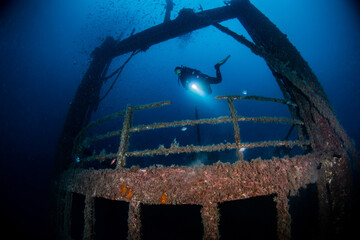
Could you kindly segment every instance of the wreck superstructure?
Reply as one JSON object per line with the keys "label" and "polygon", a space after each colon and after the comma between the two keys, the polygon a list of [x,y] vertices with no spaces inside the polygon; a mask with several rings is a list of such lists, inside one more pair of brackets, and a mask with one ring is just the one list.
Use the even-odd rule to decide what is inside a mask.
{"label": "wreck superstructure", "polygon": [[[268,195],[275,196],[277,216],[277,235],[279,239],[291,239],[291,217],[289,211],[289,196],[294,194],[311,183],[316,183],[318,194],[320,230],[318,235],[325,236],[332,234],[342,235],[349,214],[351,185],[350,176],[350,159],[358,159],[351,141],[337,120],[332,108],[320,83],[305,60],[282,32],[265,16],[247,0],[226,1],[226,6],[196,13],[184,9],[175,20],[166,19],[164,23],[143,31],[121,41],[116,41],[109,36],[102,45],[93,52],[93,60],[79,87],[68,115],[58,149],[57,160],[61,169],[68,168],[61,176],[59,210],[59,226],[63,236],[71,237],[71,218],[73,193],[84,196],[84,225],[82,239],[94,239],[96,203],[98,197],[128,203],[128,239],[142,239],[142,206],[152,204],[178,205],[191,204],[200,206],[203,229],[202,239],[220,239],[219,226],[219,203]],[[137,106],[128,106],[124,111],[108,116],[83,128],[88,122],[90,113],[97,108],[100,90],[112,58],[129,52],[133,53],[128,60],[135,54],[145,50],[153,45],[209,25],[214,26],[246,46],[255,54],[263,58],[272,72],[284,96],[284,99],[267,98],[258,96],[221,96],[216,98],[220,101],[226,101],[229,109],[229,115],[211,119],[186,120],[133,126],[132,119],[134,112],[170,104],[166,102]],[[233,142],[210,145],[190,145],[182,146],[174,141],[168,149],[162,145],[155,149],[128,151],[129,140],[134,132],[149,131],[156,129],[205,124],[222,124],[231,122],[233,129]],[[233,164],[220,162],[206,166],[154,166],[146,168],[127,167],[127,158],[134,156],[138,157],[188,153],[223,151],[232,149],[236,151],[237,160]],[[294,141],[278,141],[242,142],[239,125],[241,121],[264,122],[274,122],[293,125],[297,132],[298,139]],[[110,159],[112,167],[105,169],[84,169],[71,163],[75,157],[80,155],[86,145],[105,138],[117,136],[121,139],[116,153],[94,155],[83,160],[89,162],[94,161],[103,162]],[[233,103],[242,99],[274,102],[287,105],[292,118],[260,117],[244,117],[238,114]],[[304,150],[303,154],[294,156],[275,156],[269,160],[258,158],[251,161],[244,161],[241,148],[276,147],[289,147],[299,146]],[[91,138],[86,138],[87,131],[93,126],[119,116],[125,117],[121,129]],[[225,27],[219,24],[223,20],[237,18],[249,33],[253,42]],[[120,73],[125,64],[118,71]]]}

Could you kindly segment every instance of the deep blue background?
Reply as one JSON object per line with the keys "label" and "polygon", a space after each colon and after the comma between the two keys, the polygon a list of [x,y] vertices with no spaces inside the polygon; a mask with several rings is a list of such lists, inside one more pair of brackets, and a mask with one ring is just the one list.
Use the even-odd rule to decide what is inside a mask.
{"label": "deep blue background", "polygon": [[[14,234],[35,235],[46,232],[48,197],[54,152],[69,105],[89,63],[91,51],[103,41],[107,35],[126,38],[133,29],[138,32],[163,21],[165,1],[134,0],[90,0],[68,1],[53,0],[13,1],[1,1],[0,22],[0,168],[1,215],[9,224],[8,230]],[[157,121],[194,118],[194,106],[199,107],[200,117],[212,117],[227,114],[226,106],[212,98],[217,95],[238,94],[245,88],[250,94],[277,97],[281,97],[281,93],[264,61],[231,38],[221,33],[212,26],[179,38],[156,45],[145,52],[136,55],[126,68],[109,96],[100,104],[99,111],[94,114],[94,119],[109,113],[123,109],[128,103],[134,105],[166,100],[171,100],[174,106],[166,108],[166,116],[160,109],[159,116],[147,119],[140,116],[134,119],[138,123]],[[333,105],[339,120],[359,149],[360,135],[360,102],[358,97],[360,93],[360,28],[359,5],[356,0],[272,0],[252,0],[251,2],[284,32],[308,62],[324,87]],[[223,83],[213,87],[213,96],[202,99],[188,93],[178,86],[173,70],[175,66],[183,64],[198,69],[210,75],[215,75],[213,65],[228,54],[233,55],[222,68]],[[222,1],[188,0],[176,1],[172,17],[176,17],[179,10],[184,7],[194,8],[197,12],[200,5],[205,9],[223,6]],[[222,23],[250,39],[241,25],[235,20]],[[115,69],[127,58],[124,56],[114,60],[111,69]],[[249,105],[243,108],[245,114],[259,114]]]}

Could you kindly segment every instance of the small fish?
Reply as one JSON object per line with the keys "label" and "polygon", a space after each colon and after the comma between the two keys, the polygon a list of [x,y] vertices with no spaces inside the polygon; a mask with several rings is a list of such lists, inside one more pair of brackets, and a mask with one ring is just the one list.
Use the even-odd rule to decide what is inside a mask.
{"label": "small fish", "polygon": [[110,163],[110,165],[114,164],[116,160],[116,158],[114,158]]}
{"label": "small fish", "polygon": [[248,91],[247,93],[247,90],[243,90],[240,92],[244,95],[247,95]]}
{"label": "small fish", "polygon": [[247,149],[245,148],[239,148],[241,149],[238,151],[243,152]]}
{"label": "small fish", "polygon": [[187,130],[187,127],[183,127],[182,126],[181,131],[183,131],[183,132]]}
{"label": "small fish", "polygon": [[76,157],[76,161],[75,159],[76,163],[78,163],[80,162],[80,158],[78,157]]}

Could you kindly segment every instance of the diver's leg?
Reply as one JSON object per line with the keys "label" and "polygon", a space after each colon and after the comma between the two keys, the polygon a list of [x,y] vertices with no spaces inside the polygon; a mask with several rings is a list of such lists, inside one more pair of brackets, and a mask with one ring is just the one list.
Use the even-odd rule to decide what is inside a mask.
{"label": "diver's leg", "polygon": [[226,62],[230,57],[232,55],[228,55],[226,58],[218,62],[215,66],[215,68],[219,67],[225,63],[226,63]]}
{"label": "diver's leg", "polygon": [[216,84],[221,82],[222,80],[222,76],[220,70],[220,65],[216,64],[215,66],[216,72],[216,77],[212,77],[205,75],[206,77],[203,79],[209,84]]}
{"label": "diver's leg", "polygon": [[219,62],[214,66],[216,70],[216,80],[211,83],[220,83],[222,81],[222,77],[220,69],[220,66],[224,64],[229,58],[232,55],[228,55],[227,57]]}
{"label": "diver's leg", "polygon": [[220,65],[218,64],[215,65],[216,73],[216,81],[212,83],[220,83],[222,81],[222,77],[220,69]]}

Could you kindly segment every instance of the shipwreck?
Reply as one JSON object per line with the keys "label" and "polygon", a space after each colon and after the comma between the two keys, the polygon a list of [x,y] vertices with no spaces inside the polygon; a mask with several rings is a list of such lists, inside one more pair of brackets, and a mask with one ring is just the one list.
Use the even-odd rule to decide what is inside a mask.
{"label": "shipwreck", "polygon": [[[269,19],[247,0],[226,1],[224,7],[196,12],[186,9],[181,10],[177,18],[171,20],[169,12],[172,8],[172,1],[166,1],[168,5],[164,22],[119,41],[109,36],[92,54],[92,60],[75,95],[68,113],[59,142],[56,157],[56,166],[58,179],[57,227],[62,238],[75,238],[73,232],[75,221],[74,211],[79,208],[81,231],[77,238],[94,239],[96,235],[96,226],[100,220],[95,218],[98,202],[104,199],[122,203],[127,211],[123,236],[129,239],[143,239],[143,210],[147,205],[166,206],[196,206],[199,213],[200,239],[218,239],[223,235],[218,228],[222,218],[219,205],[226,202],[263,196],[272,196],[275,202],[276,220],[275,234],[277,239],[290,239],[292,234],[291,217],[289,210],[289,197],[298,194],[299,190],[312,184],[316,187],[318,206],[319,236],[342,236],[346,230],[346,226],[351,210],[351,168],[352,162],[360,163],[352,142],[337,120],[331,105],[319,81],[308,64],[284,34]],[[171,104],[168,101],[136,106],[129,105],[121,111],[105,117],[95,122],[89,123],[91,113],[96,110],[100,99],[100,92],[104,81],[119,74],[131,58],[154,45],[208,26],[213,26],[245,46],[253,53],[263,58],[273,75],[283,94],[283,99],[254,96],[218,96],[217,100],[226,102],[229,112],[227,116],[170,122],[163,122],[134,126],[132,119],[135,112],[161,107]],[[226,123],[232,124],[233,142],[208,145],[181,145],[175,141],[168,148],[163,145],[153,149],[130,151],[128,147],[132,134],[139,132],[149,132],[158,129]],[[143,168],[128,166],[127,159],[131,157],[162,156],[186,153],[192,154],[207,153],[232,150],[236,153],[237,160],[232,163],[217,162],[211,165],[189,166],[163,166],[159,165]],[[290,125],[292,131],[297,131],[298,140],[243,142],[241,138],[239,123],[244,121],[259,122],[273,122]],[[234,106],[234,102],[243,100],[268,101],[285,105],[289,110],[292,118],[262,117],[243,117]],[[81,161],[86,162],[108,163],[109,168],[87,168],[73,160],[82,154],[86,146],[100,140],[117,135],[120,140],[117,152],[112,153],[92,154]],[[241,148],[272,147],[301,148],[303,153],[292,156],[274,156],[266,161],[261,158],[244,161]],[[91,137],[87,136],[89,129],[119,116],[123,116],[123,123],[118,130]],[[220,23],[228,19],[237,19],[251,36],[250,41]],[[127,61],[114,73],[109,74],[108,69],[112,59],[127,53],[132,53]]]}

